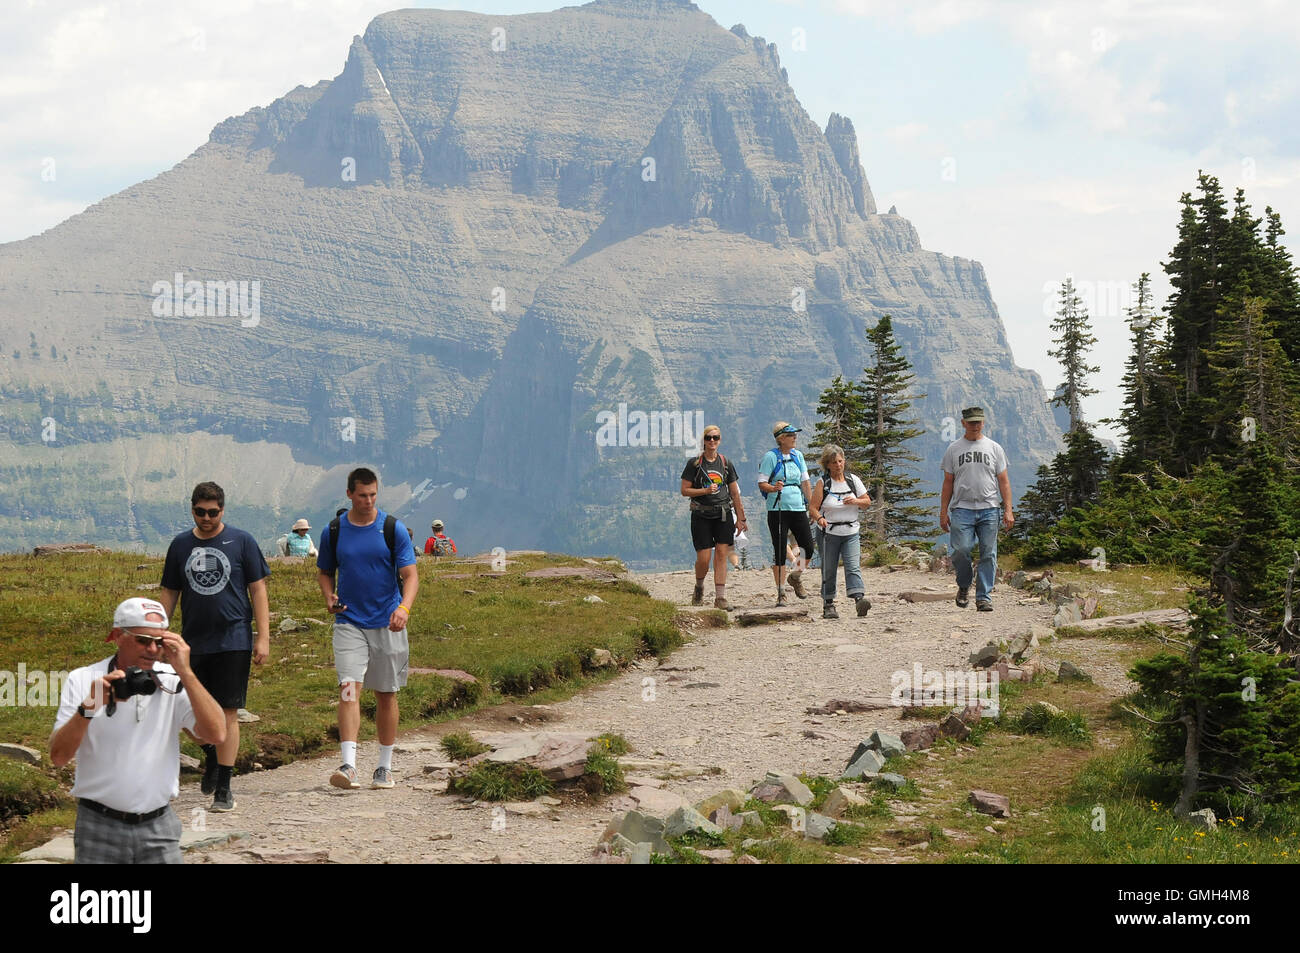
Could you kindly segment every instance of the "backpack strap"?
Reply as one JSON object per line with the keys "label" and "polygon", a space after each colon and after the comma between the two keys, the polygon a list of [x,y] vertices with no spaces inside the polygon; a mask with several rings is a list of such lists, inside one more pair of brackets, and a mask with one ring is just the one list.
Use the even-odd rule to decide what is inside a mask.
{"label": "backpack strap", "polygon": [[[384,539],[389,552],[395,575],[399,574],[396,564],[396,518],[391,514],[386,514],[383,529]],[[337,516],[329,522],[329,535],[331,553],[337,570],[338,564],[338,538],[341,526],[341,516]]]}
{"label": "backpack strap", "polygon": [[336,516],[329,522],[329,536],[331,555],[336,568],[335,572],[337,573],[338,563],[338,538],[340,530],[340,516]]}

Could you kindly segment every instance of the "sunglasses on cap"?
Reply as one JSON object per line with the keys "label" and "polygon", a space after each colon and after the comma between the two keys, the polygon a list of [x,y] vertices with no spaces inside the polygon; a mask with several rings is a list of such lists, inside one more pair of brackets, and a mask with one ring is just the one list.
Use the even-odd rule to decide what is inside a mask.
{"label": "sunglasses on cap", "polygon": [[196,506],[192,508],[193,513],[197,516],[209,518],[216,518],[222,512],[222,508],[205,508]]}

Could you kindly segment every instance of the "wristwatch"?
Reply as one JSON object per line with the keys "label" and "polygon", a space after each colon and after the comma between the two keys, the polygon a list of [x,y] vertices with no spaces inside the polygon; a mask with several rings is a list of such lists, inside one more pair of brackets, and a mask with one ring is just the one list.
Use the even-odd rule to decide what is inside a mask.
{"label": "wristwatch", "polygon": [[79,704],[76,710],[79,715],[89,720],[95,718],[94,713],[85,711],[84,704]]}

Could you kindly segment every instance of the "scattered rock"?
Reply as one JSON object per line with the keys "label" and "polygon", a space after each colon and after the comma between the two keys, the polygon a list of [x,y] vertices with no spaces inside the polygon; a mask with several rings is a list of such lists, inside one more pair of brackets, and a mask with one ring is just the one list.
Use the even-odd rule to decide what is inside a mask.
{"label": "scattered rock", "polygon": [[733,616],[739,625],[746,626],[805,620],[810,618],[809,609],[798,606],[787,606],[748,610],[737,612]]}
{"label": "scattered rock", "polygon": [[837,824],[835,820],[820,813],[814,812],[809,812],[805,822],[804,837],[821,841]]}
{"label": "scattered rock", "polygon": [[825,705],[818,707],[810,707],[805,710],[807,714],[830,715],[840,713],[858,713],[876,710],[889,709],[891,705],[875,703],[836,699],[831,699]]}
{"label": "scattered rock", "polygon": [[953,738],[958,741],[965,741],[971,733],[971,728],[960,715],[950,713],[939,725],[939,731],[940,735]]}
{"label": "scattered rock", "polygon": [[1090,619],[1095,615],[1098,605],[1098,601],[1095,596],[1088,596],[1083,601],[1081,609],[1081,614],[1083,619]]}
{"label": "scattered rock", "polygon": [[899,737],[891,733],[874,730],[868,740],[868,744],[877,750],[887,759],[905,753],[906,747]]}
{"label": "scattered rock", "polygon": [[241,852],[250,856],[264,863],[273,864],[321,864],[330,862],[330,850],[273,852],[264,850],[246,850]]}
{"label": "scattered rock", "polygon": [[806,806],[812,802],[814,796],[807,786],[793,775],[777,772],[769,772],[766,777],[751,790],[751,796],[767,803],[775,803],[792,802],[801,806]]}
{"label": "scattered rock", "polygon": [[761,864],[765,862],[763,861],[747,853],[742,855],[736,862],[738,864]]}
{"label": "scattered rock", "polygon": [[156,583],[147,583],[135,586],[138,591],[146,591],[155,590],[160,588],[160,584]]}
{"label": "scattered rock", "polygon": [[593,668],[602,668],[613,667],[617,664],[613,655],[608,649],[598,648],[593,650],[591,658],[591,664]]}
{"label": "scattered rock", "polygon": [[1006,818],[1011,816],[1008,796],[981,790],[972,790],[969,796],[970,803],[981,813],[993,816]]}
{"label": "scattered rock", "polygon": [[695,831],[702,831],[708,834],[722,834],[722,828],[718,827],[697,811],[687,805],[673,811],[664,822],[664,837],[679,837]]}
{"label": "scattered rock", "polygon": [[1001,653],[997,643],[990,642],[980,649],[970,655],[969,661],[972,666],[978,668],[986,668],[994,664],[998,659]]}
{"label": "scattered rock", "polygon": [[636,787],[629,792],[629,796],[636,801],[638,810],[649,815],[660,817],[665,816],[684,806],[689,806],[689,802],[678,793],[653,787]]}
{"label": "scattered rock", "polygon": [[179,754],[180,762],[180,771],[196,773],[202,771],[202,766],[199,760],[182,752]]}
{"label": "scattered rock", "polygon": [[582,600],[586,603],[599,603],[603,604],[606,600],[601,599],[598,595],[592,594],[587,596]]}
{"label": "scattered rock", "polygon": [[625,814],[612,820],[601,837],[601,843],[613,841],[616,835],[620,835],[633,844],[648,842],[654,852],[672,855],[672,849],[664,838],[665,825],[663,820],[648,816],[638,811],[630,811]]}
{"label": "scattered rock", "polygon": [[281,633],[288,633],[298,631],[305,631],[311,627],[306,623],[298,621],[290,617],[286,616],[280,622],[277,630]]}
{"label": "scattered rock", "polygon": [[33,556],[45,556],[67,554],[89,554],[102,551],[96,545],[88,543],[60,543],[58,544],[47,544],[36,546],[33,550]]}
{"label": "scattered rock", "polygon": [[946,602],[955,598],[955,593],[918,590],[901,591],[897,598],[910,603],[921,603]]}
{"label": "scattered rock", "polygon": [[1022,571],[1016,571],[1007,579],[1007,583],[1011,586],[1018,589],[1024,589],[1027,585],[1027,574]]}
{"label": "scattered rock", "polygon": [[1084,620],[1077,600],[1071,599],[1059,607],[1053,618],[1053,626],[1057,628],[1076,625]]}
{"label": "scattered rock", "polygon": [[726,789],[700,801],[694,806],[697,811],[706,817],[710,817],[724,805],[730,812],[738,811],[747,799],[743,792],[733,789]]}
{"label": "scattered rock", "polygon": [[904,730],[900,736],[908,751],[920,750],[932,747],[939,736],[939,726],[932,724],[926,724],[913,729]]}
{"label": "scattered rock", "polygon": [[1085,682],[1093,682],[1092,677],[1087,673],[1068,661],[1061,661],[1057,678],[1057,682],[1068,682],[1072,681]]}
{"label": "scattered rock", "polygon": [[1063,715],[1062,709],[1046,701],[1037,701],[1030,704],[1025,710],[1026,714],[1032,711],[1040,711],[1047,717]]}
{"label": "scattered rock", "polygon": [[1009,645],[1008,652],[1014,662],[1021,662],[1024,658],[1034,656],[1040,648],[1036,634],[1032,631],[1015,637]]}
{"label": "scattered rock", "polygon": [[866,749],[847,766],[843,773],[844,778],[853,779],[878,774],[885,762],[885,758],[877,751],[873,749]]}
{"label": "scattered rock", "polygon": [[756,811],[746,811],[735,815],[735,819],[739,821],[741,830],[748,827],[759,829],[763,829],[763,822],[760,814]]}
{"label": "scattered rock", "polygon": [[41,754],[38,750],[16,743],[0,743],[0,756],[38,766],[41,762]]}
{"label": "scattered rock", "polygon": [[593,742],[582,732],[470,732],[475,739],[493,748],[485,760],[496,762],[522,761],[536,768],[553,781],[565,780],[581,776],[585,771],[586,759]]}
{"label": "scattered rock", "polygon": [[852,790],[842,787],[836,787],[828,796],[822,807],[822,812],[829,817],[839,818],[847,808],[855,806],[866,806],[867,800]]}
{"label": "scattered rock", "polygon": [[900,790],[906,786],[907,780],[904,776],[891,772],[880,773],[874,780],[878,783],[888,784],[896,791]]}
{"label": "scattered rock", "polygon": [[705,849],[696,851],[699,855],[708,859],[712,863],[729,863],[733,857],[733,853],[730,849],[722,848],[720,849]]}
{"label": "scattered rock", "polygon": [[1217,826],[1217,819],[1214,811],[1210,807],[1190,813],[1187,817],[1187,821],[1198,829],[1209,831],[1215,830]]}

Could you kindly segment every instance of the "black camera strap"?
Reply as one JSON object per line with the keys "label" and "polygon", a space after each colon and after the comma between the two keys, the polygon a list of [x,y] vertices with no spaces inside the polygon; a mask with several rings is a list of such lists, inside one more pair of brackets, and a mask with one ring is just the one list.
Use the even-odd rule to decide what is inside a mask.
{"label": "black camera strap", "polygon": [[[150,669],[141,669],[141,671],[148,675],[158,689],[167,694],[178,694],[184,690],[184,684],[179,682],[176,689],[167,689],[161,679],[160,674]],[[110,718],[115,714],[117,707],[116,691],[110,688],[105,706],[105,715]],[[118,669],[118,657],[116,653],[110,660],[106,674]]]}

